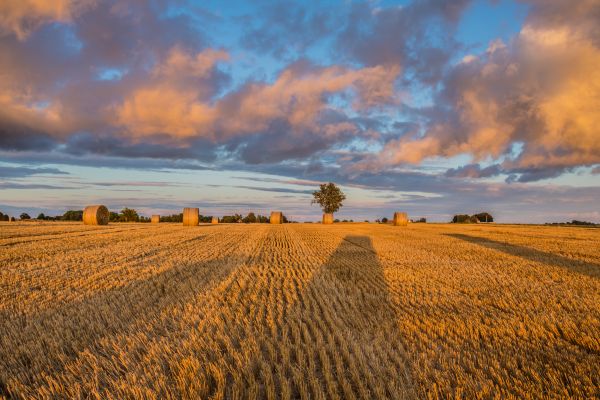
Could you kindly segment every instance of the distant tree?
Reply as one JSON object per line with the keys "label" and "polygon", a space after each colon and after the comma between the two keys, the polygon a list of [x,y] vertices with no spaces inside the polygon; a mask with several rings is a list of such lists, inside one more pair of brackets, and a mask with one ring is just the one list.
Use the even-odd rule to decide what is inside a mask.
{"label": "distant tree", "polygon": [[178,213],[180,214],[174,214],[160,217],[160,222],[168,222],[181,223],[183,220],[183,213]]}
{"label": "distant tree", "polygon": [[262,223],[267,223],[269,222],[269,218],[265,216],[261,215],[258,215],[257,218],[257,222]]}
{"label": "distant tree", "polygon": [[452,223],[470,223],[470,216],[466,214],[458,214],[453,216]]}
{"label": "distant tree", "polygon": [[125,222],[138,222],[139,220],[139,216],[136,210],[134,209],[124,208],[121,212],[121,220]]}
{"label": "distant tree", "polygon": [[0,213],[0,221],[9,221],[9,219],[10,219],[8,215],[1,212]]}
{"label": "distant tree", "polygon": [[388,223],[388,219],[387,217],[383,217],[381,220],[381,223],[385,223],[384,224]]}
{"label": "distant tree", "polygon": [[212,220],[212,216],[208,216],[200,215],[199,218],[199,222],[202,223],[210,223]]}
{"label": "distant tree", "polygon": [[333,183],[329,182],[329,183],[320,185],[320,190],[313,192],[313,199],[311,204],[318,204],[322,209],[324,213],[335,213],[343,206],[343,202],[346,198],[345,194],[341,190],[340,188]]}
{"label": "distant tree", "polygon": [[23,213],[21,214],[20,215],[20,219],[23,220],[28,220],[32,218],[27,213]]}
{"label": "distant tree", "polygon": [[494,222],[494,219],[492,215],[487,212],[482,212],[474,215],[479,221],[480,222]]}
{"label": "distant tree", "polygon": [[232,216],[223,216],[222,221],[224,223],[238,223],[242,222],[243,219],[241,215],[239,214],[235,214]]}
{"label": "distant tree", "polygon": [[64,213],[62,219],[68,221],[82,221],[83,219],[83,210],[68,210],[68,211]]}
{"label": "distant tree", "polygon": [[249,212],[247,216],[243,218],[243,222],[246,223],[256,223],[257,221],[256,215],[252,212]]}
{"label": "distant tree", "polygon": [[588,226],[593,226],[597,225],[597,224],[587,221],[573,220],[571,220],[573,221],[566,223],[571,225]]}
{"label": "distant tree", "polygon": [[290,223],[290,222],[287,217],[283,214],[282,215],[282,223]]}
{"label": "distant tree", "polygon": [[426,218],[420,218],[416,220],[410,220],[414,223],[424,223],[428,222],[426,220]]}
{"label": "distant tree", "polygon": [[334,219],[334,223],[338,223],[341,221],[338,219]]}
{"label": "distant tree", "polygon": [[112,222],[119,222],[120,220],[120,215],[118,213],[114,212],[109,212],[109,221]]}
{"label": "distant tree", "polygon": [[46,215],[45,217],[44,213],[40,213],[37,217],[36,219],[40,220],[44,220],[46,219]]}

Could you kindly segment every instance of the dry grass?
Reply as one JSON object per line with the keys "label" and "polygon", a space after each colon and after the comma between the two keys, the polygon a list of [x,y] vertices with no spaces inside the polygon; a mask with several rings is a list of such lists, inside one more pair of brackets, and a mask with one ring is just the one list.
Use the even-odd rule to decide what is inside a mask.
{"label": "dry grass", "polygon": [[206,225],[191,229],[173,224],[116,224],[103,227],[53,223],[39,224],[0,224],[0,395],[27,398],[317,398],[531,398],[590,398],[600,396],[600,230],[552,227],[413,225],[401,230],[388,225],[270,225],[264,224]]}

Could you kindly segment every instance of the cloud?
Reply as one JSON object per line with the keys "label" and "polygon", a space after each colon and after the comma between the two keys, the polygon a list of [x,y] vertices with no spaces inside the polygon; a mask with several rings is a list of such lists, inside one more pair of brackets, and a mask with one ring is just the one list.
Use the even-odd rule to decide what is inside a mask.
{"label": "cloud", "polygon": [[436,84],[442,76],[444,67],[459,46],[455,41],[452,34],[462,13],[471,2],[470,0],[447,1],[443,0],[424,0],[411,2],[404,6],[381,8],[375,8],[368,2],[354,3],[344,28],[338,38],[338,46],[341,52],[354,60],[358,60],[366,65],[382,65],[397,64],[402,65],[409,71],[412,78],[427,84]]}
{"label": "cloud", "polygon": [[499,175],[502,171],[501,167],[497,164],[491,165],[487,167],[483,168],[478,164],[470,164],[464,166],[448,169],[445,174],[446,177],[463,178],[480,178],[491,177]]}
{"label": "cloud", "polygon": [[18,167],[14,167],[0,166],[0,178],[19,178],[26,177],[34,175],[46,174],[59,175],[67,175],[70,174],[64,171],[55,168],[40,168]]}
{"label": "cloud", "polygon": [[98,181],[96,182],[85,182],[86,184],[98,186],[111,187],[117,186],[140,187],[163,187],[186,186],[182,183],[166,182],[153,182],[139,181],[117,182],[110,182]]}
{"label": "cloud", "polygon": [[[520,33],[508,44],[492,43],[487,52],[474,59],[456,65],[444,81],[444,89],[437,99],[432,118],[423,130],[388,142],[377,160],[370,160],[362,167],[416,163],[431,157],[450,157],[461,154],[470,154],[475,161],[487,159],[500,160],[503,169],[508,171],[521,169],[538,170],[547,168],[553,172],[527,173],[521,178],[525,181],[557,175],[560,171],[577,166],[597,164],[600,160],[600,139],[597,128],[600,124],[600,54],[600,31],[597,27],[599,7],[597,1],[582,1],[572,8],[562,1],[534,1],[532,11]],[[516,144],[522,148],[518,154],[513,154]]]}
{"label": "cloud", "polygon": [[60,22],[64,23],[71,22],[74,17],[93,6],[96,0],[54,0],[50,1],[44,0],[6,0],[0,3],[0,35],[12,33],[22,40],[26,39],[29,34],[43,24],[50,22]]}
{"label": "cloud", "polygon": [[270,54],[279,59],[286,57],[296,58],[306,52],[307,49],[327,39],[330,34],[336,30],[335,17],[339,17],[339,7],[330,8],[320,4],[316,7],[310,2],[299,3],[290,1],[279,1],[274,4],[262,6],[256,17],[247,15],[238,19],[245,28],[245,32],[241,39],[241,43],[245,48],[265,54]]}
{"label": "cloud", "polygon": [[[324,136],[335,136],[344,131],[357,129],[352,123],[334,123],[318,124],[318,118],[328,109],[330,98],[335,94],[344,94],[350,97],[353,108],[358,111],[391,103],[394,98],[393,84],[400,71],[398,66],[351,69],[338,66],[318,67],[306,62],[297,62],[282,71],[272,84],[250,82],[244,85],[238,90],[229,93],[214,103],[210,102],[215,90],[207,90],[201,83],[215,71],[216,62],[227,58],[224,53],[208,49],[194,56],[177,54],[176,58],[182,60],[177,67],[176,77],[197,76],[200,85],[180,85],[178,80],[170,79],[172,67],[171,60],[167,60],[167,67],[160,66],[153,72],[159,79],[149,86],[135,91],[116,112],[119,124],[125,127],[132,135],[164,133],[176,137],[202,137],[221,142],[236,136],[267,132],[276,123],[284,124],[291,134],[304,131],[314,131]],[[201,70],[189,60],[202,60]]]}
{"label": "cloud", "polygon": [[313,191],[309,190],[304,190],[285,188],[265,187],[243,186],[236,186],[237,188],[241,188],[251,190],[271,192],[280,193],[291,193],[298,194],[309,195],[313,193]]}
{"label": "cloud", "polygon": [[56,190],[75,189],[79,189],[78,187],[68,186],[60,186],[41,184],[25,184],[9,182],[0,182],[0,188],[5,189],[20,189],[18,190],[27,189],[45,189]]}

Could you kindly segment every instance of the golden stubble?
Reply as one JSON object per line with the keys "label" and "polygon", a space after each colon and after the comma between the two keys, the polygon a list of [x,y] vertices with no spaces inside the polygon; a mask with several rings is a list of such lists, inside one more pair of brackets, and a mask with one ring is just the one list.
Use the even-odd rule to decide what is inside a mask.
{"label": "golden stubble", "polygon": [[476,226],[413,224],[403,228],[371,224],[307,225],[226,224],[183,227],[178,224],[113,224],[104,227],[53,223],[0,225],[0,395],[27,398],[435,398],[461,397],[478,398],[597,397],[600,385],[600,231],[592,229],[496,225]]}

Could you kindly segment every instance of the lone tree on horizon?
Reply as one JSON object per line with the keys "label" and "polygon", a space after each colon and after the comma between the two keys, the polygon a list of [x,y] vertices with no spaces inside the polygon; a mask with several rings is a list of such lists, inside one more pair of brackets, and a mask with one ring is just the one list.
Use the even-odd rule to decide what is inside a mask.
{"label": "lone tree on horizon", "polygon": [[[311,204],[319,204],[325,214],[324,217],[324,223],[333,223],[332,214],[338,211],[343,205],[343,201],[347,198],[338,186],[331,182],[328,183],[320,185],[320,190],[313,192],[314,199],[312,200]],[[331,222],[326,221],[326,216],[330,215]]]}

